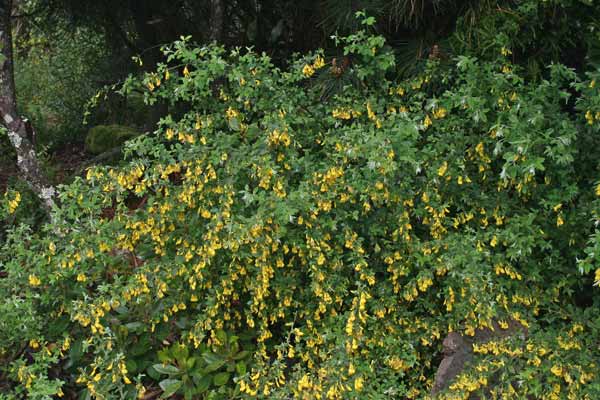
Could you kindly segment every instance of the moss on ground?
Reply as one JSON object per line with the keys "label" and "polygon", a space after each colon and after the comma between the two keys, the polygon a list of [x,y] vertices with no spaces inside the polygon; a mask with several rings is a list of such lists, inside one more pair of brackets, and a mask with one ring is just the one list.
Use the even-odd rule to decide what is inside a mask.
{"label": "moss on ground", "polygon": [[99,125],[90,129],[86,137],[85,143],[86,151],[93,154],[100,154],[105,152],[124,143],[124,142],[137,136],[141,133],[130,127],[121,125],[114,124],[112,125]]}

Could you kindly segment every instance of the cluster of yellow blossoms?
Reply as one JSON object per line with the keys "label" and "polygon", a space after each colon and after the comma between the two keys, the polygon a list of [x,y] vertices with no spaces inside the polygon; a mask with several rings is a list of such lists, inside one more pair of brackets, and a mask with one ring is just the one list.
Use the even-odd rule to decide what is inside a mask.
{"label": "cluster of yellow blossoms", "polygon": [[310,77],[314,75],[315,71],[325,66],[325,62],[322,56],[318,55],[315,59],[315,61],[311,64],[305,64],[302,70],[302,74],[303,73],[305,77]]}

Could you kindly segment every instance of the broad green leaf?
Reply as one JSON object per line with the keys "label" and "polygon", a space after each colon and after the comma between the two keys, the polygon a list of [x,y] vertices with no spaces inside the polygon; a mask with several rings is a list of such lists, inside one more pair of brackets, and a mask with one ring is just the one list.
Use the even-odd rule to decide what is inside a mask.
{"label": "broad green leaf", "polygon": [[207,352],[202,355],[207,364],[207,365],[205,369],[206,372],[212,372],[217,370],[223,366],[226,362],[226,359],[214,353],[210,352]]}
{"label": "broad green leaf", "polygon": [[205,375],[203,376],[198,378],[194,378],[194,382],[196,386],[196,393],[200,394],[201,393],[205,392],[210,386],[213,380],[211,375]]}
{"label": "broad green leaf", "polygon": [[241,351],[235,355],[233,357],[234,360],[240,360],[246,358],[250,353],[248,351],[242,350],[244,351]]}
{"label": "broad green leaf", "polygon": [[167,398],[171,396],[177,392],[181,387],[183,383],[179,380],[173,379],[165,379],[159,383],[160,388],[163,390],[163,394],[161,396],[162,399]]}
{"label": "broad green leaf", "polygon": [[230,373],[228,372],[222,372],[215,375],[213,380],[215,385],[217,386],[221,386],[225,385],[228,381],[230,377]]}
{"label": "broad green leaf", "polygon": [[180,373],[180,369],[175,366],[167,364],[168,365],[158,364],[154,364],[153,367],[155,370],[161,374],[176,375]]}

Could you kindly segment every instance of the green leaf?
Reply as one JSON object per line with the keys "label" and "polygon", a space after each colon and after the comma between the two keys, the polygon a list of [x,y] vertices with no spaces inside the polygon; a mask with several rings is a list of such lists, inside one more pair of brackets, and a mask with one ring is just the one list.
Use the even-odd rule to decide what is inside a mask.
{"label": "green leaf", "polygon": [[125,326],[129,331],[135,332],[144,328],[144,324],[141,322],[132,322],[125,324]]}
{"label": "green leaf", "polygon": [[78,340],[74,341],[70,349],[69,356],[70,360],[68,360],[74,364],[77,364],[83,355],[83,344],[82,340]]}
{"label": "green leaf", "polygon": [[196,363],[196,359],[195,357],[191,357],[187,359],[185,365],[187,370],[189,370],[193,369]]}
{"label": "green leaf", "polygon": [[205,375],[200,378],[196,379],[197,378],[194,378],[194,382],[196,386],[196,393],[200,394],[208,390],[212,382],[212,377],[209,375]]}
{"label": "green leaf", "polygon": [[205,369],[206,372],[212,372],[217,370],[223,366],[226,362],[226,359],[218,355],[211,352],[207,352],[202,355],[207,364],[207,366]]}
{"label": "green leaf", "polygon": [[127,370],[131,373],[134,374],[136,373],[138,369],[138,365],[136,361],[133,359],[127,359],[126,364],[125,362]]}
{"label": "green leaf", "polygon": [[249,352],[244,350],[245,351],[241,351],[232,357],[235,360],[240,360],[245,358],[250,354]]}
{"label": "green leaf", "polygon": [[174,357],[179,363],[182,363],[188,358],[189,354],[189,350],[187,346],[183,344],[175,344],[172,349],[171,351]]}
{"label": "green leaf", "polygon": [[159,383],[160,388],[163,390],[163,394],[161,395],[161,399],[167,398],[171,396],[177,392],[181,387],[183,383],[179,380],[171,379],[165,379]]}
{"label": "green leaf", "polygon": [[160,374],[175,375],[180,373],[180,371],[178,367],[172,365],[154,364],[153,367],[156,371],[160,373]]}
{"label": "green leaf", "polygon": [[238,375],[242,375],[246,374],[247,370],[246,363],[241,361],[236,364],[236,371]]}
{"label": "green leaf", "polygon": [[157,356],[158,354],[158,360],[162,362],[162,363],[166,363],[172,360],[172,358],[170,354],[169,349],[165,349],[158,351]]}
{"label": "green leaf", "polygon": [[[137,343],[134,344],[128,349],[130,354],[133,356],[140,356],[147,353],[151,350],[151,343],[148,335],[144,334],[138,339]],[[159,360],[164,362],[168,360],[166,360]]]}
{"label": "green leaf", "polygon": [[227,343],[227,335],[225,331],[220,329],[221,330],[217,330],[216,335],[217,339],[222,343]]}
{"label": "green leaf", "polygon": [[234,117],[230,119],[229,118],[228,123],[230,128],[235,131],[239,131],[240,129],[240,123],[237,117]]}
{"label": "green leaf", "polygon": [[213,381],[216,386],[221,386],[225,385],[228,381],[230,377],[230,373],[228,372],[222,372],[215,375]]}
{"label": "green leaf", "polygon": [[156,381],[157,381],[160,379],[161,375],[152,365],[145,369],[149,377]]}

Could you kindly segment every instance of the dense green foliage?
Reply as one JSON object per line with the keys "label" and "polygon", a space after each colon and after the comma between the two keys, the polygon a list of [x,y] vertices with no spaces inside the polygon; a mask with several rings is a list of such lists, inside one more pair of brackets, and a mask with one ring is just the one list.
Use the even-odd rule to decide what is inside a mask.
{"label": "dense green foliage", "polygon": [[[459,55],[468,55],[492,61],[498,46],[512,49],[511,61],[524,67],[526,77],[540,79],[546,66],[555,61],[582,70],[591,62],[598,62],[598,39],[600,12],[589,0],[518,1],[506,0],[432,1],[428,0],[294,1],[257,0],[237,2],[187,0],[179,2],[177,7],[164,0],[131,1],[61,0],[23,0],[18,2],[14,13],[28,17],[15,19],[16,75],[20,112],[31,120],[38,133],[39,144],[54,150],[67,143],[82,141],[87,130],[83,125],[83,105],[103,87],[120,81],[133,71],[132,55],[138,57],[144,69],[151,70],[161,58],[160,47],[177,39],[182,35],[191,35],[195,42],[206,43],[211,41],[207,28],[212,26],[211,3],[223,3],[223,20],[218,41],[227,46],[252,46],[258,53],[265,51],[278,67],[286,66],[294,52],[324,47],[327,57],[343,59],[339,49],[331,46],[330,36],[338,31],[346,34],[356,28],[355,11],[365,10],[379,19],[375,29],[385,38],[396,54],[397,70],[408,77],[420,72],[425,60],[430,57],[448,61]],[[168,114],[164,108],[145,112],[128,100],[111,94],[87,121],[92,124],[117,123],[152,129],[159,116]],[[327,89],[338,84],[338,80],[326,80],[323,85]]]}
{"label": "dense green foliage", "polygon": [[83,123],[85,106],[101,87],[105,85],[109,75],[107,70],[108,62],[104,38],[96,32],[82,28],[72,31],[64,26],[56,26],[50,31],[32,30],[17,40],[16,46],[15,76],[20,112],[31,120],[36,130],[40,145],[56,148],[69,142],[82,141],[87,130]]}
{"label": "dense green foliage", "polygon": [[[411,79],[395,80],[396,59],[381,37],[366,33],[374,19],[363,18],[361,31],[335,40],[349,62],[341,67],[319,52],[291,60],[287,69],[274,66],[269,56],[214,46],[194,46],[185,38],[164,49],[165,63],[139,81],[128,80],[123,92],[142,85],[148,105],[164,102],[177,112],[162,119],[156,131],[133,140],[127,147],[129,162],[118,168],[98,167],[60,189],[62,206],[39,232],[18,224],[11,229],[0,254],[3,277],[0,281],[0,375],[8,384],[0,398],[49,398],[54,394],[112,399],[177,393],[187,398],[227,399],[236,398],[427,398],[441,355],[441,341],[450,330],[469,335],[498,323],[501,329],[519,322],[528,333],[478,346],[473,362],[442,397],[452,399],[493,392],[500,398],[594,399],[600,397],[598,295],[600,236],[596,233],[600,209],[598,173],[599,71],[582,77],[561,64],[550,65],[538,82],[512,59],[510,43],[499,39],[482,60],[466,55],[448,61],[431,60]],[[19,208],[20,193],[8,191],[2,204],[6,216]],[[324,95],[323,82],[328,79],[340,83]]]}
{"label": "dense green foliage", "polygon": [[415,64],[413,60],[427,57],[438,44],[443,52],[458,55],[467,50],[476,50],[478,54],[490,52],[499,32],[509,41],[517,59],[529,65],[530,73],[538,73],[552,60],[581,66],[586,55],[597,49],[599,11],[593,0],[388,0],[256,0],[250,1],[180,0],[175,7],[170,0],[147,0],[143,2],[112,0],[22,0],[21,8],[36,15],[36,23],[43,26],[53,25],[66,19],[72,24],[102,30],[115,50],[127,54],[140,54],[149,65],[160,57],[159,46],[176,40],[181,35],[191,35],[196,42],[207,43],[211,41],[209,31],[215,22],[212,14],[212,4],[222,4],[223,14],[218,42],[233,46],[252,46],[260,52],[265,51],[278,63],[288,59],[292,53],[329,45],[329,37],[336,32],[347,34],[360,25],[353,16],[358,11],[364,11],[377,18],[376,28],[394,47],[400,56],[399,61],[403,66]]}

